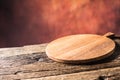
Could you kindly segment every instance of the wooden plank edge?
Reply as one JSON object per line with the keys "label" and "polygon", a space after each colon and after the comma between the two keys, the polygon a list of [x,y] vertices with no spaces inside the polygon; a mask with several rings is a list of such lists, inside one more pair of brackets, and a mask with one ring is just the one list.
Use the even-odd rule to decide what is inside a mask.
{"label": "wooden plank edge", "polygon": [[24,79],[20,79],[23,80],[120,80],[120,67],[114,67],[116,68],[112,68],[102,69],[96,70],[84,72],[75,73],[62,75],[52,76],[38,78]]}
{"label": "wooden plank edge", "polygon": [[30,54],[40,52],[45,52],[45,48],[47,45],[47,43],[43,44],[33,45],[31,45],[20,47],[6,48],[0,48],[0,58],[3,57],[1,58],[6,57],[7,57],[19,55],[26,54]]}

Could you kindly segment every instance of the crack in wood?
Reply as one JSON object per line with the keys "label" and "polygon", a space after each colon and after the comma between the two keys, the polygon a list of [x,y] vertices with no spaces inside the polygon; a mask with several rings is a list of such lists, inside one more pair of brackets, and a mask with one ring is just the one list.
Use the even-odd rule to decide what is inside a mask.
{"label": "crack in wood", "polygon": [[100,80],[104,79],[102,80],[120,80],[120,73],[116,73],[118,74],[114,74],[105,76],[100,76],[100,78],[99,76]]}

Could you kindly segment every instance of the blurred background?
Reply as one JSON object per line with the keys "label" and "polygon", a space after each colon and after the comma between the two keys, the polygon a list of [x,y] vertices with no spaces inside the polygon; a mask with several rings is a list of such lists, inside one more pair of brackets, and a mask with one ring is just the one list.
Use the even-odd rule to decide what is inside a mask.
{"label": "blurred background", "polygon": [[57,38],[68,35],[75,34],[93,33],[98,34],[104,34],[107,32],[113,32],[117,34],[120,34],[120,0],[0,0],[0,47],[10,47],[27,45],[44,43],[49,42]]}

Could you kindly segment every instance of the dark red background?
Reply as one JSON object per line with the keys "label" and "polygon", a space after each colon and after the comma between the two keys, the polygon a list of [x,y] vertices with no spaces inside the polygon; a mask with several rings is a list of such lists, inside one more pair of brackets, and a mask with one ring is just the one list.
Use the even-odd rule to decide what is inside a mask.
{"label": "dark red background", "polygon": [[24,45],[41,43],[48,42],[55,39],[66,35],[82,33],[88,33],[105,34],[105,33],[110,31],[116,33],[116,34],[120,34],[120,0],[0,0],[0,47],[5,47],[20,46]]}

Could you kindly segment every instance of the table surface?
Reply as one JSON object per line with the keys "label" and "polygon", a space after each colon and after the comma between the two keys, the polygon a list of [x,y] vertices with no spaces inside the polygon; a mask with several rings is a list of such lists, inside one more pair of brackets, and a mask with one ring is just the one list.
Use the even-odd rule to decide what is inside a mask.
{"label": "table surface", "polygon": [[55,62],[51,60],[46,56],[45,51],[47,44],[41,44],[25,46],[21,47],[5,48],[1,48],[0,51],[0,80],[120,80],[120,39],[116,39],[114,40],[116,43],[116,48],[113,55],[103,60],[92,63],[86,64],[66,64]]}

